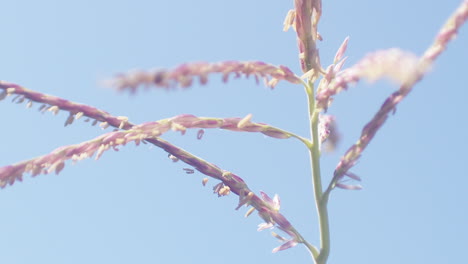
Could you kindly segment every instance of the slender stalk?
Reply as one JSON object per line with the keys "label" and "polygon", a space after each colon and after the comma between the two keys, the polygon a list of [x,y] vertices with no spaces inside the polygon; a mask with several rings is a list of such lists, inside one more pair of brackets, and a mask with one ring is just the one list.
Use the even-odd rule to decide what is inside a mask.
{"label": "slender stalk", "polygon": [[317,248],[305,240],[302,243],[304,244],[312,255],[314,260],[318,257],[320,253]]}
{"label": "slender stalk", "polygon": [[314,85],[312,81],[309,81],[306,90],[308,102],[310,129],[310,134],[313,144],[309,148],[309,153],[312,170],[312,179],[315,202],[319,221],[320,243],[320,254],[315,259],[316,264],[325,264],[328,258],[330,250],[330,240],[329,223],[327,206],[328,196],[323,196],[321,177],[320,166],[319,132],[318,130],[319,118],[319,111],[316,112],[314,92]]}

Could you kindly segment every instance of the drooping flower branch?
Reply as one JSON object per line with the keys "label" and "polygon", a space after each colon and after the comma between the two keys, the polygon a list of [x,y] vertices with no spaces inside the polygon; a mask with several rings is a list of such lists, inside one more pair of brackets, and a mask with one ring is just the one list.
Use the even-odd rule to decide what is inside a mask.
{"label": "drooping flower branch", "polygon": [[42,112],[49,111],[56,114],[61,110],[69,112],[69,116],[65,122],[65,126],[71,124],[75,120],[85,116],[95,120],[93,123],[101,122],[101,127],[113,126],[119,128],[128,128],[132,126],[127,123],[128,118],[123,116],[115,117],[111,115],[107,112],[91,106],[74,102],[58,97],[30,90],[21,86],[20,85],[4,81],[0,81],[0,89],[3,90],[0,94],[0,100],[4,99],[8,96],[14,96],[13,101],[18,103],[27,102],[27,106],[30,107],[35,103],[41,104],[39,110]]}
{"label": "drooping flower branch", "polygon": [[[45,106],[40,108],[56,113],[61,110],[70,112],[70,116],[74,119],[85,116],[101,122],[101,126],[112,126],[127,131],[116,131],[105,134],[92,140],[75,145],[61,147],[44,156],[0,168],[0,187],[2,188],[17,181],[22,181],[24,173],[29,173],[33,176],[40,174],[47,174],[52,172],[59,173],[64,167],[67,160],[76,161],[94,156],[97,160],[106,151],[110,149],[118,150],[118,147],[133,141],[138,145],[142,140],[151,143],[167,151],[174,159],[183,161],[202,173],[222,181],[213,188],[218,195],[222,196],[232,192],[239,196],[239,204],[237,209],[244,205],[250,205],[258,211],[261,218],[271,227],[275,226],[282,230],[292,238],[282,240],[284,244],[274,249],[273,252],[286,249],[294,246],[298,243],[303,243],[313,254],[317,254],[315,247],[310,244],[294,229],[286,218],[264,198],[260,198],[252,192],[241,178],[199,158],[157,137],[169,130],[175,130],[184,133],[187,128],[219,128],[234,131],[259,132],[271,137],[280,139],[294,137],[302,141],[306,144],[311,144],[308,140],[289,132],[261,123],[251,123],[251,115],[241,118],[207,118],[190,115],[181,115],[156,122],[150,122],[135,126],[124,117],[115,117],[102,110],[89,106],[72,102],[61,98],[32,91],[15,84],[1,81],[0,86],[4,91],[1,95],[2,99],[8,96],[17,96],[13,99],[18,103],[28,100],[28,107],[33,102],[41,103]],[[66,124],[73,122],[68,118]]]}
{"label": "drooping flower branch", "polygon": [[113,78],[107,81],[107,85],[118,90],[128,90],[133,93],[141,86],[168,89],[173,89],[178,87],[185,88],[190,87],[193,83],[194,79],[198,78],[201,85],[208,83],[208,74],[221,73],[223,82],[227,82],[232,73],[236,78],[243,76],[254,76],[258,84],[261,78],[268,87],[274,88],[279,81],[283,80],[295,84],[302,83],[302,80],[297,76],[288,68],[281,65],[277,67],[273,65],[258,61],[225,61],[216,63],[200,62],[189,63],[183,64],[171,70],[167,70],[163,69],[146,71],[136,70],[131,72],[120,74]]}
{"label": "drooping flower branch", "polygon": [[30,173],[34,176],[40,174],[47,174],[54,170],[58,173],[63,167],[66,160],[71,159],[74,161],[93,156],[97,151],[96,160],[106,150],[110,148],[115,148],[120,145],[125,145],[130,141],[134,141],[138,144],[143,140],[160,136],[170,130],[177,131],[185,133],[186,129],[197,128],[219,128],[233,131],[254,132],[259,132],[263,134],[274,138],[283,139],[294,137],[307,142],[307,140],[288,132],[265,124],[257,123],[253,123],[243,118],[215,118],[197,117],[193,115],[186,114],[153,122],[149,122],[138,125],[133,125],[128,122],[122,127],[131,126],[127,131],[117,131],[105,134],[95,139],[75,145],[60,148],[54,151],[50,154],[42,157],[13,165],[0,168],[0,187],[4,188],[6,184],[13,184],[15,180],[21,180],[24,172]]}
{"label": "drooping flower branch", "polygon": [[[277,201],[273,201],[266,194],[262,193],[262,199],[254,194],[247,186],[243,179],[233,173],[221,169],[217,166],[191,154],[186,151],[171,144],[159,138],[147,139],[147,141],[165,150],[178,159],[192,166],[201,173],[221,181],[221,183],[215,186],[214,190],[218,192],[223,191],[218,195],[223,196],[227,190],[234,193],[239,196],[239,202],[236,210],[245,205],[250,205],[258,211],[259,215],[266,223],[259,225],[259,231],[268,228],[276,227],[283,231],[291,237],[288,240],[274,234],[276,237],[286,243],[272,250],[275,252],[295,246],[298,242],[305,245],[314,257],[318,257],[318,250],[312,245],[305,240],[302,236],[279,211],[279,197]],[[249,210],[245,215],[247,216],[251,214],[253,210]]]}
{"label": "drooping flower branch", "polygon": [[186,128],[219,128],[233,131],[254,132],[259,132],[263,134],[274,138],[283,139],[294,137],[308,144],[308,140],[294,134],[269,125],[261,123],[252,123],[249,119],[250,115],[245,118],[220,118],[202,117],[198,117],[188,114],[181,115],[161,121],[165,123],[171,124],[172,129],[177,130],[185,131]]}
{"label": "drooping flower branch", "polygon": [[157,122],[150,122],[135,126],[131,130],[111,132],[104,134],[94,139],[79,144],[60,147],[48,154],[29,160],[6,166],[0,168],[0,187],[4,188],[7,184],[11,185],[17,180],[22,181],[23,173],[29,173],[33,176],[54,172],[57,174],[65,167],[65,161],[70,160],[76,161],[91,157],[96,154],[96,160],[107,150],[111,148],[117,151],[119,146],[123,146],[130,142],[134,142],[137,146],[143,140],[161,135],[163,131]]}
{"label": "drooping flower branch", "polygon": [[[127,117],[122,116],[116,117],[103,110],[87,105],[73,102],[62,98],[33,91],[12,83],[0,81],[0,89],[4,89],[0,96],[0,100],[8,96],[16,95],[15,101],[19,102],[28,100],[28,106],[33,102],[41,103],[44,107],[39,108],[42,111],[52,111],[56,114],[60,110],[69,112],[69,116],[64,125],[72,124],[73,120],[78,119],[84,116],[100,122],[100,126],[104,128],[110,126],[121,129],[130,129],[135,125],[130,123]],[[268,136],[281,139],[293,137],[299,140],[305,144],[311,144],[308,140],[293,133],[262,123],[253,123],[250,121],[251,115],[243,118],[220,118],[200,117],[187,114],[161,120],[160,119],[159,124],[165,124],[165,129],[163,133],[172,128],[177,130],[184,131],[188,128],[217,128],[242,132],[259,132]]]}
{"label": "drooping flower branch", "polygon": [[[221,181],[214,189],[219,196],[223,196],[233,192],[239,196],[239,203],[237,209],[244,205],[250,205],[258,211],[265,224],[260,225],[259,230],[266,225],[270,227],[277,227],[283,231],[291,237],[282,245],[272,250],[275,252],[292,247],[299,243],[303,243],[315,255],[317,249],[308,243],[279,211],[279,204],[272,204],[271,199],[263,193],[261,198],[254,194],[240,177],[232,173],[222,170],[216,166],[193,155],[157,137],[170,130],[180,131],[184,133],[187,128],[219,128],[236,131],[259,132],[274,138],[289,138],[294,134],[263,124],[250,122],[251,115],[244,118],[202,118],[191,115],[181,115],[171,118],[158,121],[134,125],[126,120],[124,125],[110,121],[119,119],[107,114],[103,120],[113,126],[129,130],[117,131],[104,134],[92,140],[73,145],[65,146],[59,148],[46,155],[0,168],[0,187],[4,188],[8,184],[12,185],[16,181],[22,181],[24,173],[29,173],[33,176],[54,172],[58,174],[64,167],[67,160],[77,161],[95,156],[97,160],[105,151],[112,149],[117,150],[131,141],[138,145],[144,140],[163,149],[172,155],[175,159],[183,161],[202,173]],[[75,108],[77,104],[67,101],[62,106],[62,110],[70,110],[69,107]],[[50,100],[49,104],[57,101],[55,97],[45,96]],[[23,95],[30,96],[32,91],[27,90]],[[107,113],[100,110],[99,113]],[[66,101],[62,99],[60,103]],[[96,117],[91,114],[91,118]],[[37,100],[42,101],[39,97]],[[10,93],[14,92],[10,89]]]}
{"label": "drooping flower branch", "polygon": [[436,36],[434,43],[428,48],[422,57],[418,60],[416,65],[409,68],[411,75],[400,73],[398,69],[396,76],[400,78],[401,85],[399,89],[390,95],[385,101],[379,110],[374,116],[371,121],[366,124],[363,129],[359,140],[352,146],[348,150],[341,159],[334,172],[334,176],[326,192],[328,194],[334,188],[339,185],[343,186],[342,180],[347,176],[353,178],[354,174],[350,173],[349,169],[354,166],[364,150],[384,123],[391,113],[395,111],[397,104],[401,102],[411,91],[416,83],[423,77],[427,70],[444,49],[446,49],[449,41],[455,38],[458,31],[468,18],[468,0],[465,0],[452,15]]}
{"label": "drooping flower branch", "polygon": [[[12,184],[17,180],[21,181],[24,173],[29,173],[33,176],[40,174],[47,174],[53,172],[57,174],[64,168],[66,159],[76,161],[95,156],[97,160],[105,151],[111,149],[118,150],[118,146],[123,146],[130,142],[134,142],[137,146],[143,140],[147,140],[162,148],[204,174],[222,181],[222,185],[226,187],[221,195],[226,195],[231,191],[239,196],[239,204],[237,209],[244,205],[251,205],[256,209],[263,220],[272,227],[276,226],[292,237],[290,241],[297,243],[306,243],[302,237],[279,211],[279,207],[273,207],[265,194],[261,195],[265,198],[260,198],[251,191],[240,177],[232,173],[222,170],[216,166],[201,159],[156,137],[161,134],[160,127],[157,122],[150,122],[135,126],[129,130],[112,132],[102,135],[92,140],[75,145],[64,146],[57,149],[46,155],[11,165],[0,168],[0,187],[4,187],[8,184]],[[286,245],[293,246],[292,242]],[[284,245],[281,249],[287,249]],[[279,250],[275,248],[275,252]]]}

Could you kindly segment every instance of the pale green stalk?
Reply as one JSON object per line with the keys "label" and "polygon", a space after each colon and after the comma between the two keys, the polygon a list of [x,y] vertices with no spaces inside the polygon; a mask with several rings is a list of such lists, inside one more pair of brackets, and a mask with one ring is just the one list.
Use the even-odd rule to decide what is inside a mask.
{"label": "pale green stalk", "polygon": [[319,133],[318,129],[319,119],[319,111],[316,111],[314,91],[314,85],[310,79],[306,87],[306,91],[308,103],[311,141],[314,142],[308,146],[310,159],[312,170],[312,178],[314,197],[317,212],[319,221],[320,243],[320,248],[319,255],[313,258],[317,264],[325,264],[328,258],[330,250],[330,239],[329,224],[327,204],[328,200],[328,196],[323,195],[321,178],[320,165]]}

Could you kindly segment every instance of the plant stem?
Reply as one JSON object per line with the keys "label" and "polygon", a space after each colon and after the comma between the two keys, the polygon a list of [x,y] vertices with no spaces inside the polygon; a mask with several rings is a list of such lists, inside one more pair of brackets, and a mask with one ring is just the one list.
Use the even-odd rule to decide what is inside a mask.
{"label": "plant stem", "polygon": [[306,87],[306,91],[308,99],[309,118],[310,126],[310,134],[313,144],[309,149],[309,152],[312,169],[312,179],[315,202],[319,221],[320,243],[320,251],[319,255],[315,260],[316,264],[325,264],[328,258],[330,250],[330,242],[329,223],[327,206],[328,196],[323,195],[321,178],[320,165],[319,133],[318,129],[319,119],[319,113],[315,107],[314,85],[311,80]]}

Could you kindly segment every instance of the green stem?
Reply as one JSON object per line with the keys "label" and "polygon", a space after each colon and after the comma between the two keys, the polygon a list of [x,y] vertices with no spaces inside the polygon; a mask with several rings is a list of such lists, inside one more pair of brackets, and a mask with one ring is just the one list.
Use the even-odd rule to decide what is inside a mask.
{"label": "green stem", "polygon": [[314,86],[313,82],[309,81],[306,87],[306,91],[308,99],[310,130],[310,134],[313,144],[309,149],[310,158],[312,169],[312,180],[316,207],[319,221],[320,241],[320,251],[319,255],[315,260],[317,264],[325,264],[328,258],[330,250],[330,239],[329,224],[327,204],[328,202],[328,195],[323,195],[321,178],[320,165],[319,133],[318,129],[319,119],[319,112],[316,110],[315,105]]}

